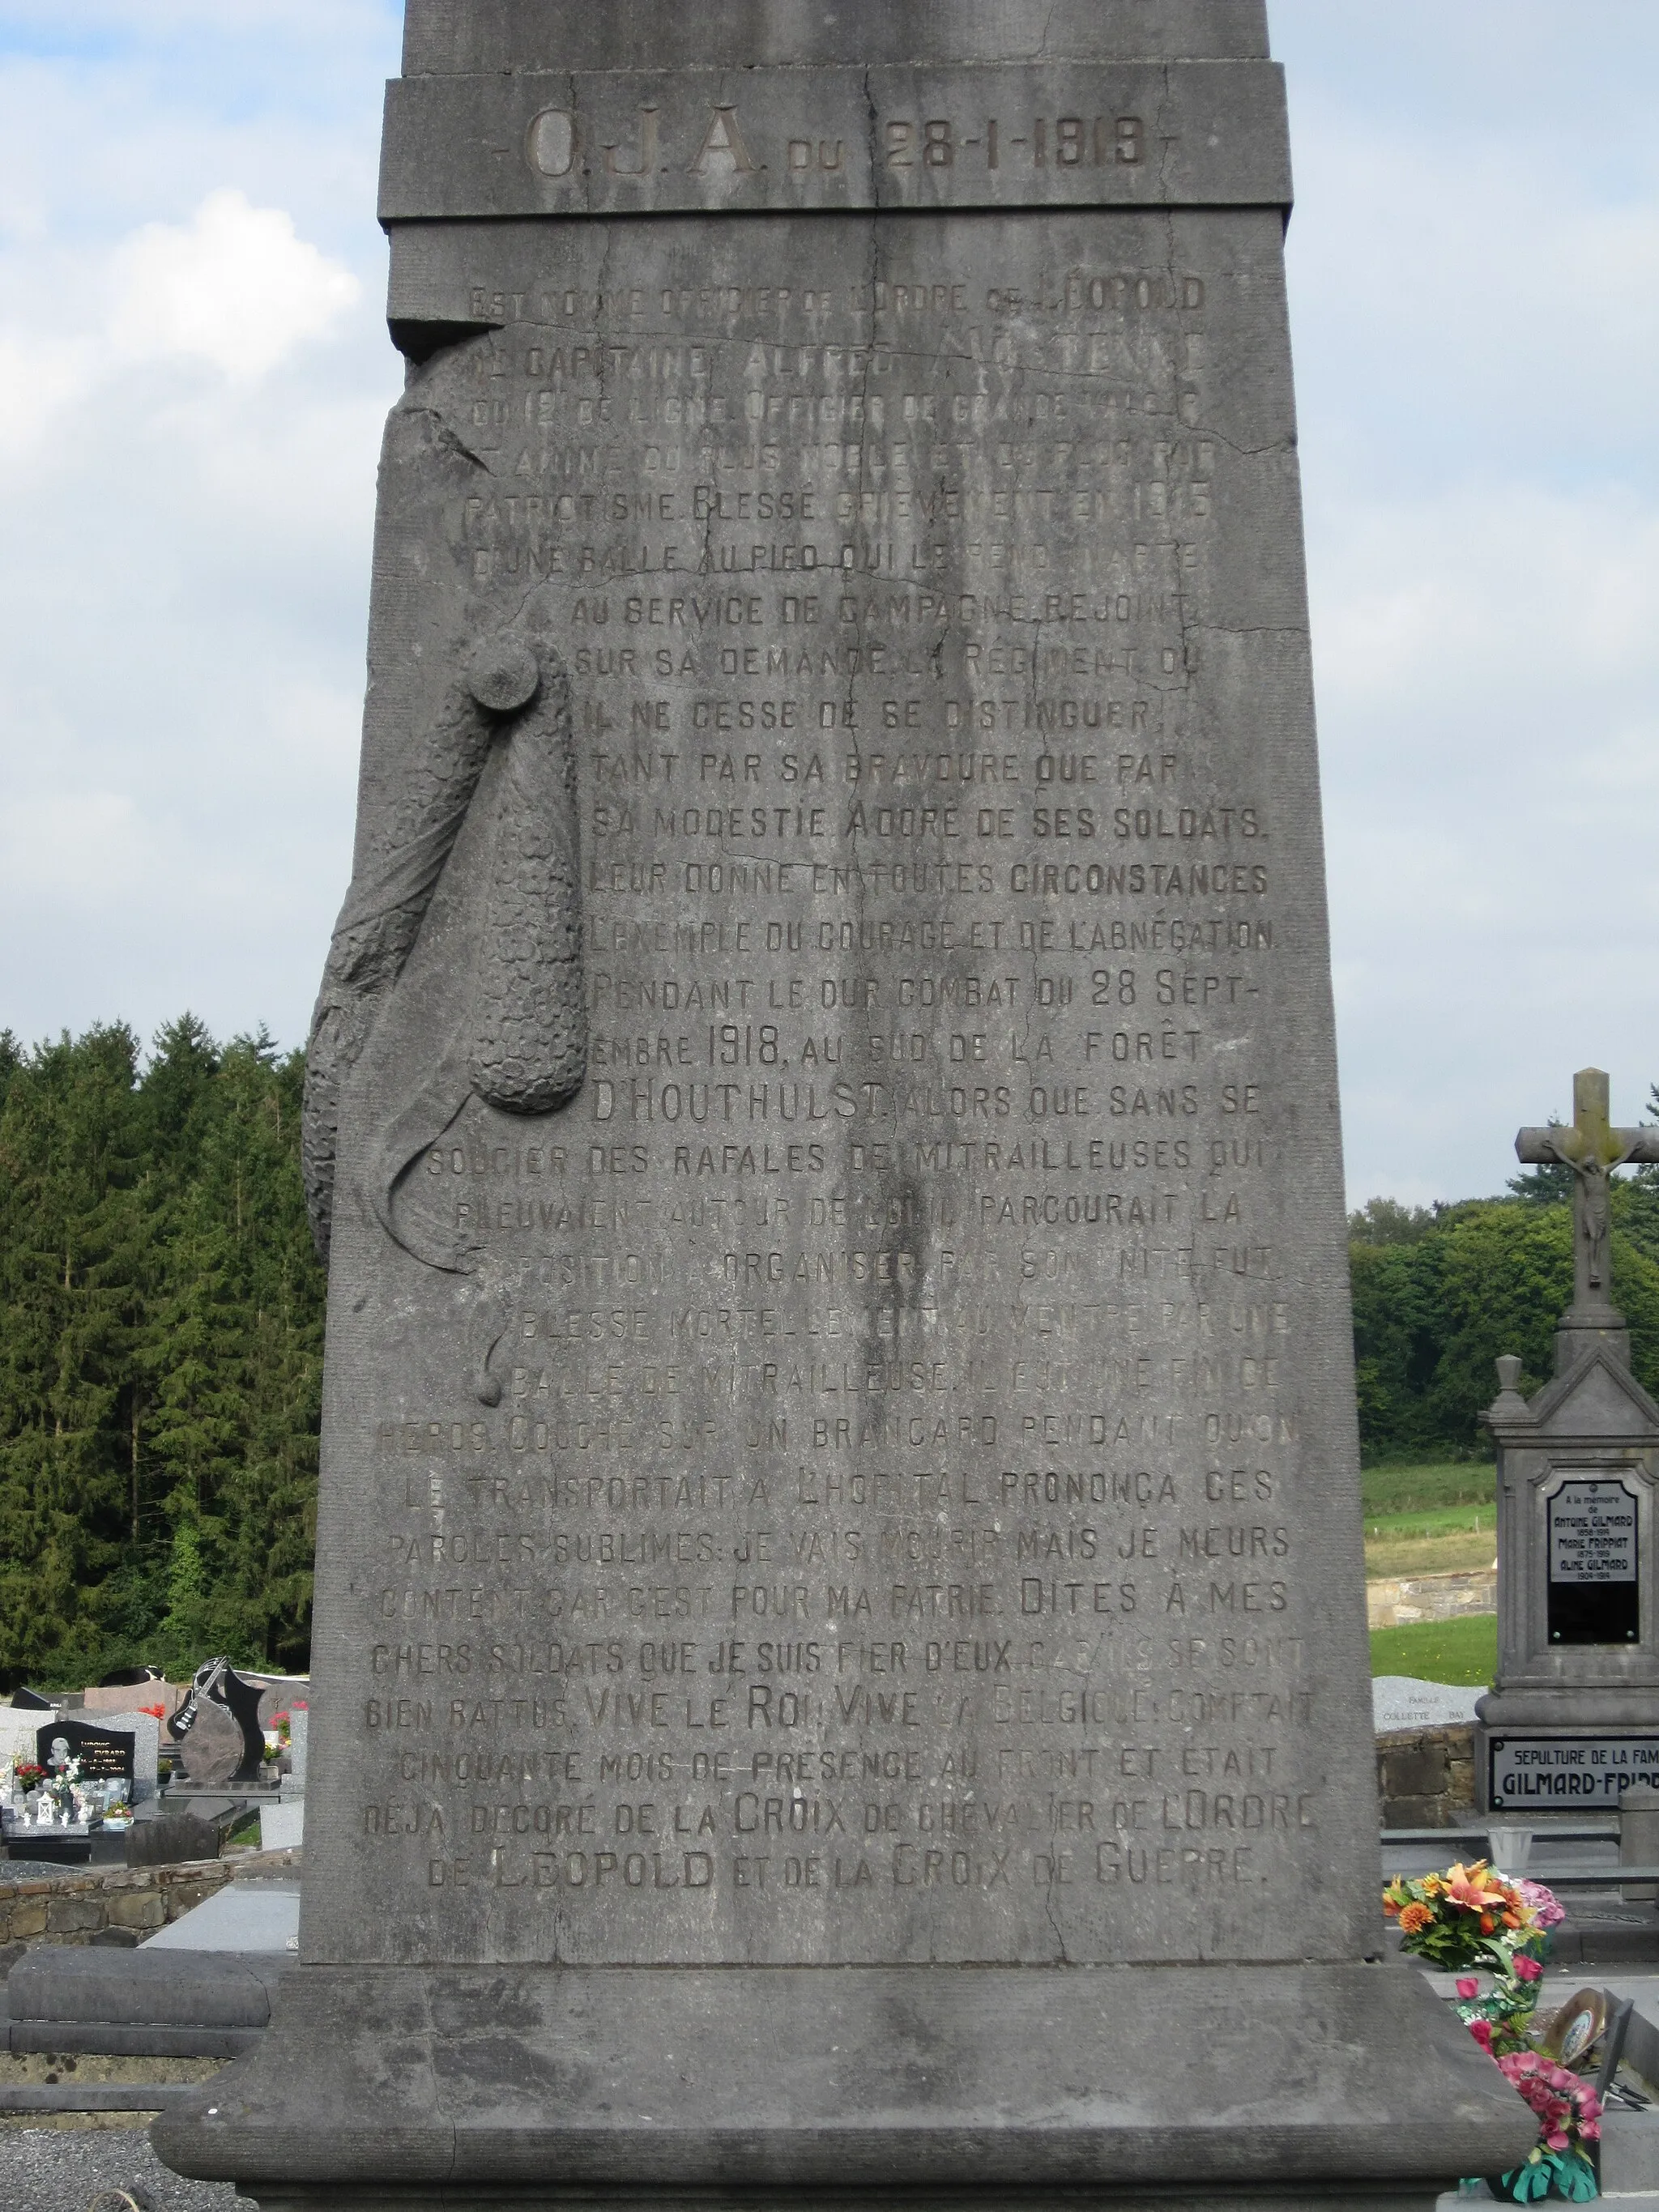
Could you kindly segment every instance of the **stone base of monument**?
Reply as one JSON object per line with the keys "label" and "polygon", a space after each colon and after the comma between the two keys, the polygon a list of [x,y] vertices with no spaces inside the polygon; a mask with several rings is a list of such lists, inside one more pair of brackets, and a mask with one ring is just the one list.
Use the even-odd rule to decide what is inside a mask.
{"label": "stone base of monument", "polygon": [[448,1969],[301,1966],[285,1978],[264,2047],[155,2128],[158,2153],[180,2173],[233,2181],[265,2208],[757,2201],[812,2207],[898,2195],[991,2207],[1076,2192],[1123,2205],[1176,2196],[1185,2204],[1425,2205],[1458,2177],[1515,2164],[1534,2139],[1530,2114],[1413,1968],[1376,1964],[1072,1968]]}

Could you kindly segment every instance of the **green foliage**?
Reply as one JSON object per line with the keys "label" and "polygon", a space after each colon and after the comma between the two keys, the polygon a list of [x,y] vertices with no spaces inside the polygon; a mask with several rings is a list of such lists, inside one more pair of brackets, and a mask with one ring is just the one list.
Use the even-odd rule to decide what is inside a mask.
{"label": "green foliage", "polygon": [[280,1057],[264,1033],[221,1047],[188,1015],[161,1031],[147,1066],[133,1033],[120,1024],[25,1050],[0,1033],[0,1683],[70,1686],[140,1661],[185,1669],[218,1649],[250,1665],[303,1666],[308,1650],[324,1287],[307,1232],[297,1161],[301,1056]]}
{"label": "green foliage", "polygon": [[[1489,1450],[1477,1417],[1497,1394],[1494,1360],[1505,1352],[1522,1357],[1523,1393],[1537,1389],[1553,1372],[1553,1332],[1574,1291],[1571,1202],[1532,1194],[1441,1207],[1414,1242],[1358,1239],[1349,1245],[1361,1445],[1367,1464],[1481,1455]],[[1631,1327],[1633,1371],[1649,1391],[1659,1393],[1659,1182],[1616,1182],[1613,1192],[1611,1252],[1615,1297]]]}
{"label": "green foliage", "polygon": [[1349,1235],[1351,1243],[1382,1246],[1417,1243],[1433,1227],[1437,1216],[1436,1208],[1407,1206],[1398,1201],[1376,1196],[1364,1207],[1348,1215]]}
{"label": "green foliage", "polygon": [[1372,1674],[1403,1675],[1454,1686],[1489,1686],[1497,1669],[1497,1616],[1486,1614],[1372,1631],[1370,1637]]}

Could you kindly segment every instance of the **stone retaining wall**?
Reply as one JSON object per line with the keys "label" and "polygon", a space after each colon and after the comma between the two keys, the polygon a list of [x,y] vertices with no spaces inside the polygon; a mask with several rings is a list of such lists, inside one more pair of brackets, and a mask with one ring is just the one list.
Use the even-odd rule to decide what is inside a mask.
{"label": "stone retaining wall", "polygon": [[1366,1586],[1368,1626],[1370,1630],[1497,1613],[1496,1567],[1403,1577],[1368,1579]]}
{"label": "stone retaining wall", "polygon": [[1380,1734],[1376,1738],[1377,1782],[1382,1828],[1446,1827],[1468,1817],[1474,1805],[1474,1770],[1472,1724],[1410,1729]]}
{"label": "stone retaining wall", "polygon": [[26,1951],[40,1944],[86,1946],[95,1939],[139,1941],[175,1920],[234,1880],[297,1873],[302,1860],[299,1849],[236,1854],[231,1857],[144,1868],[66,1871],[64,1875],[0,1885],[0,1975]]}

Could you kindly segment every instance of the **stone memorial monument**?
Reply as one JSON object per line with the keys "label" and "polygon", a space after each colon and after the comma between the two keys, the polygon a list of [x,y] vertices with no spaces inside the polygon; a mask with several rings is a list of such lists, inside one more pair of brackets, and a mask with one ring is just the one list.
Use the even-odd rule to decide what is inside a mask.
{"label": "stone memorial monument", "polygon": [[137,1776],[136,1732],[94,1726],[62,1716],[40,1727],[36,1732],[35,1760],[44,1767],[72,1760],[77,1763],[82,1778],[86,1781],[125,1780],[132,1784]]}
{"label": "stone memorial monument", "polygon": [[383,452],[357,848],[311,1039],[306,1153],[314,1220],[332,1255],[301,1953],[261,2052],[155,2129],[165,2157],[282,2207],[943,2197],[1405,2205],[1523,2154],[1532,2118],[1416,1972],[1383,1960],[1333,1024],[1281,238],[1291,192],[1283,92],[1258,0],[411,0],[383,155],[392,331],[410,367]]}
{"label": "stone memorial monument", "polygon": [[1611,1296],[1609,1176],[1621,1164],[1659,1161],[1659,1128],[1612,1127],[1607,1074],[1589,1068],[1574,1077],[1574,1122],[1520,1131],[1515,1149],[1523,1163],[1559,1162],[1573,1170],[1574,1298],[1556,1334],[1556,1376],[1529,1400],[1520,1395],[1521,1359],[1499,1358],[1500,1394],[1486,1415],[1497,1444],[1499,1655],[1496,1684],[1477,1705],[1476,1769],[1483,1810],[1530,1812],[1616,1807],[1626,1786],[1659,1778],[1659,1564],[1653,1515],[1659,1486],[1659,1407],[1632,1375],[1628,1329]]}
{"label": "stone memorial monument", "polygon": [[192,1788],[213,1790],[258,1783],[262,1776],[264,1746],[262,1711],[267,1687],[263,1678],[246,1680],[221,1656],[204,1663],[196,1672],[188,1697],[167,1723],[168,1735],[178,1748],[187,1784]]}

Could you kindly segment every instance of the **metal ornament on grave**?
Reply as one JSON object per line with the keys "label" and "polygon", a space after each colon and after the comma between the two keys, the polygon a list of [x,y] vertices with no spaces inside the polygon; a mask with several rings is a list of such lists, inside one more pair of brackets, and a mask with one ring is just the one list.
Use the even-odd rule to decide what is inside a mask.
{"label": "metal ornament on grave", "polygon": [[1520,1393],[1522,1361],[1510,1354],[1497,1361],[1501,1392],[1485,1416],[1497,1444],[1498,1659],[1493,1687],[1477,1703],[1476,1774],[1485,1810],[1615,1808],[1626,1787],[1659,1778],[1659,1557],[1654,1515],[1659,1498],[1659,1407],[1632,1376],[1629,1332],[1613,1300],[1610,1249],[1610,1176],[1621,1164],[1659,1162],[1659,1128],[1613,1127],[1607,1074],[1592,1067],[1574,1076],[1574,1122],[1522,1129],[1515,1143],[1522,1162],[1564,1164],[1573,1170],[1574,1298],[1556,1331],[1556,1376],[1528,1399]]}
{"label": "metal ornament on grave", "polygon": [[1056,2188],[1405,2204],[1524,2155],[1532,2123],[1419,1979],[1383,1969],[1334,1055],[1282,253],[1290,179],[1282,85],[1256,0],[702,1],[411,0],[382,160],[392,334],[411,365],[383,451],[357,854],[313,1030],[305,1144],[309,1197],[331,1268],[313,1650],[319,1705],[299,1962],[258,2057],[154,2136],[170,2161],[299,2209],[368,2190],[386,2205],[738,2191],[804,2203],[848,2191],[1048,2201]]}

